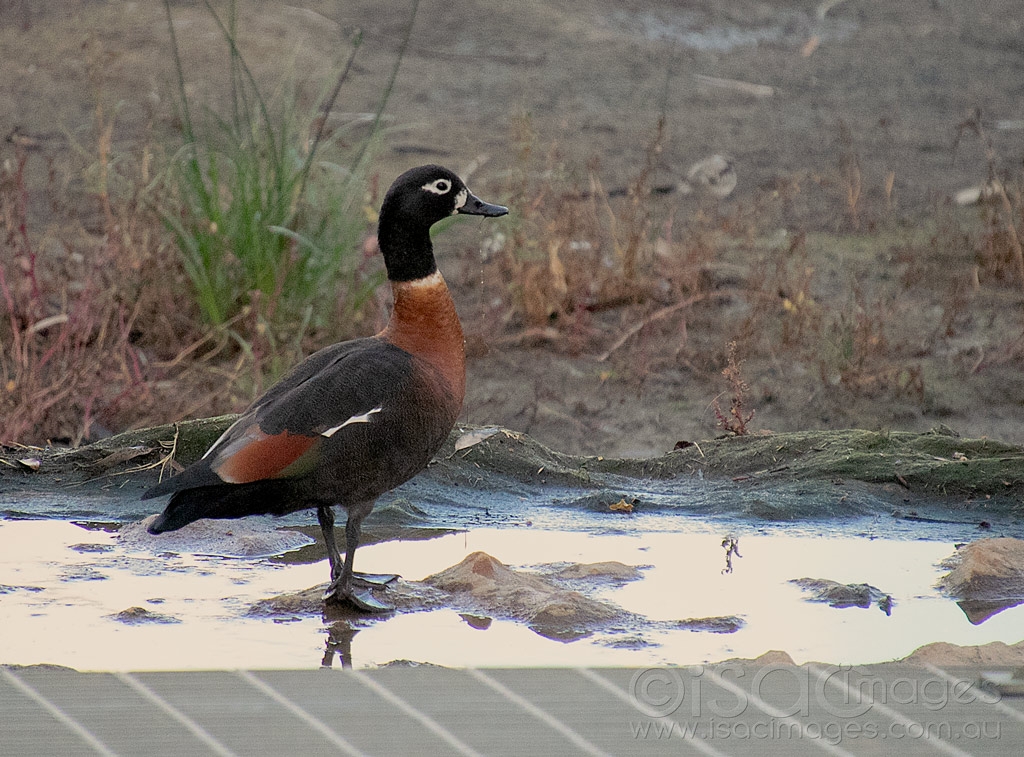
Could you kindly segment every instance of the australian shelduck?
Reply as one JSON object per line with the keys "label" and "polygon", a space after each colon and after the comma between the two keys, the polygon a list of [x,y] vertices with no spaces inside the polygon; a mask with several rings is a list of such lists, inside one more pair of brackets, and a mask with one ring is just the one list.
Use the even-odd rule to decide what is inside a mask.
{"label": "australian shelduck", "polygon": [[[486,203],[472,194],[458,176],[441,166],[429,165],[409,170],[396,179],[385,196],[379,215],[378,240],[395,300],[388,326],[375,336],[334,344],[309,356],[245,410],[198,462],[147,491],[143,498],[172,495],[164,511],[147,528],[152,535],[172,531],[201,518],[234,518],[262,514],[282,515],[316,507],[331,566],[331,581],[323,598],[349,602],[365,612],[392,610],[368,589],[394,576],[361,576],[352,572],[363,519],[371,512],[378,497],[422,471],[446,439],[460,411],[465,390],[465,358],[463,333],[453,300],[436,265],[429,231],[433,224],[453,214],[503,216],[508,208]],[[347,510],[345,560],[341,559],[334,533],[334,505]]]}

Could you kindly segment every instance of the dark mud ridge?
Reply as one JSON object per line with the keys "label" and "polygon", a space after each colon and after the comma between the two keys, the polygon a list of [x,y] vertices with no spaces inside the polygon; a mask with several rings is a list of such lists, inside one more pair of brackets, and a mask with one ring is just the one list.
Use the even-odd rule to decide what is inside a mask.
{"label": "dark mud ridge", "polygon": [[[816,431],[722,438],[698,442],[650,459],[620,459],[560,454],[519,433],[505,429],[459,426],[426,472],[382,499],[368,524],[377,528],[376,538],[391,538],[390,530],[512,525],[528,522],[562,528],[587,527],[596,519],[613,527],[633,515],[718,517],[763,521],[818,520],[884,514],[911,524],[952,523],[1019,536],[1024,488],[1024,448],[988,439],[964,439],[944,427],[927,433],[875,432],[860,430]],[[129,522],[154,513],[161,505],[137,500],[140,493],[159,478],[197,459],[234,419],[231,415],[123,433],[77,449],[19,447],[0,449],[0,517],[53,517]]]}

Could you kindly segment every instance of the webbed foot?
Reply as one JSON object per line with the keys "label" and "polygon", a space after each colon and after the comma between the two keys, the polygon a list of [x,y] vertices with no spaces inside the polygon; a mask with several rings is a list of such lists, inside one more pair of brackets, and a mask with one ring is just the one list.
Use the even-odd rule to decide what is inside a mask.
{"label": "webbed foot", "polygon": [[377,574],[353,572],[353,582],[360,583],[372,586],[385,586],[399,578],[398,574]]}
{"label": "webbed foot", "polygon": [[394,606],[377,599],[367,587],[371,585],[383,585],[363,581],[354,575],[349,587],[344,587],[341,580],[334,580],[328,586],[323,595],[323,600],[339,603],[347,603],[361,611],[369,613],[384,613],[394,611]]}

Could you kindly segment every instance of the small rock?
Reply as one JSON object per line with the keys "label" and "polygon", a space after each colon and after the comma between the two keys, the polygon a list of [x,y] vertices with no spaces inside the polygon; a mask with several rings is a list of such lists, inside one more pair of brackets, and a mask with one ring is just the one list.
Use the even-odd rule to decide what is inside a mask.
{"label": "small rock", "polygon": [[107,616],[112,619],[130,625],[136,625],[146,623],[173,624],[182,622],[179,619],[171,616],[158,613],[154,613],[142,607],[132,607],[118,613]]}
{"label": "small rock", "polygon": [[92,566],[84,565],[72,565],[64,568],[61,573],[60,577],[62,581],[97,581],[108,580],[107,576]]}
{"label": "small rock", "polygon": [[12,593],[18,591],[26,591],[35,593],[43,591],[43,587],[39,587],[27,585],[8,585],[0,584],[0,595]]}
{"label": "small rock", "polygon": [[795,666],[796,664],[792,657],[786,651],[776,650],[770,650],[755,658],[731,658],[721,661],[723,663],[746,663],[755,664],[761,666]]}
{"label": "small rock", "polygon": [[108,544],[98,544],[83,543],[79,544],[71,545],[67,548],[76,552],[83,553],[103,553],[112,551],[114,547]]}
{"label": "small rock", "polygon": [[328,584],[322,584],[302,591],[283,594],[258,601],[249,608],[247,614],[253,616],[265,616],[269,617],[291,615],[318,615],[322,613],[324,608],[323,594]]}
{"label": "small rock", "polygon": [[627,502],[624,498],[619,501],[610,505],[609,508],[611,511],[620,512],[631,513],[634,511],[634,507],[633,503]]}
{"label": "small rock", "polygon": [[864,583],[854,584],[843,584],[827,579],[806,578],[794,579],[789,581],[812,594],[808,601],[827,603],[832,607],[841,609],[851,607],[867,608],[877,603],[880,609],[888,615],[892,612],[892,597],[873,586]]}
{"label": "small rock", "polygon": [[376,666],[377,669],[402,668],[420,668],[418,667],[437,669],[444,669],[444,666],[428,662],[423,662],[405,659],[397,659]]}
{"label": "small rock", "polygon": [[745,621],[737,616],[718,616],[716,617],[695,618],[678,621],[672,624],[675,629],[724,634],[736,632],[745,626]]}
{"label": "small rock", "polygon": [[568,580],[594,578],[612,579],[618,581],[629,581],[638,579],[642,577],[640,570],[633,566],[626,565],[617,561],[605,561],[589,564],[573,564],[559,570],[553,576]]}
{"label": "small rock", "polygon": [[649,640],[638,634],[630,634],[624,636],[616,635],[598,642],[603,646],[614,649],[635,650],[645,649],[659,646],[658,644]]}
{"label": "small rock", "polygon": [[753,662],[765,665],[796,665],[795,661],[787,652],[779,650],[770,650],[754,659]]}
{"label": "small rock", "polygon": [[732,158],[718,154],[714,154],[691,165],[687,171],[686,182],[682,182],[679,187],[679,191],[684,195],[694,191],[701,191],[719,199],[723,199],[731,194],[737,185],[737,176]]}

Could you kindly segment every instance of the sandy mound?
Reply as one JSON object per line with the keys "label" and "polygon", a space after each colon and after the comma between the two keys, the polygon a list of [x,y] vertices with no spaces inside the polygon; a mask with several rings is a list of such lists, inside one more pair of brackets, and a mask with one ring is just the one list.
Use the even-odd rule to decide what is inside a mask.
{"label": "sandy mound", "polygon": [[588,634],[596,627],[622,616],[622,611],[610,605],[590,599],[577,592],[564,589],[538,576],[513,571],[496,559],[482,552],[474,552],[458,564],[425,579],[425,584],[454,595],[464,601],[468,599],[481,610],[490,614],[524,621],[532,630],[546,637],[565,640],[576,639]]}
{"label": "sandy mound", "polygon": [[952,569],[937,584],[951,596],[959,600],[958,605],[972,624],[978,625],[1004,610],[1024,603],[1024,540],[1009,538],[992,538],[978,540],[962,546],[944,565]]}
{"label": "sandy mound", "polygon": [[[541,636],[566,641],[581,638],[617,619],[625,619],[626,613],[611,605],[587,598],[581,593],[563,588],[538,575],[512,570],[496,559],[482,552],[475,552],[459,563],[419,582],[395,581],[379,594],[380,598],[394,604],[397,612],[414,612],[447,607],[489,623],[491,617],[521,621]],[[354,614],[347,607],[331,603],[325,604],[321,597],[326,584],[263,600],[250,607],[249,614],[266,616],[324,614],[329,618],[344,617]],[[561,571],[575,577],[632,577],[634,569],[619,563],[600,563],[592,565],[571,565]]]}
{"label": "sandy mound", "polygon": [[1024,665],[1024,640],[1010,646],[1000,641],[976,646],[961,646],[945,642],[936,642],[920,647],[901,661],[916,664],[931,664],[948,667],[953,666],[982,666],[1015,667]]}
{"label": "sandy mound", "polygon": [[978,540],[962,546],[946,564],[953,569],[939,581],[939,585],[950,595],[960,599],[973,600],[1024,599],[1024,540],[1009,538],[992,538]]}

